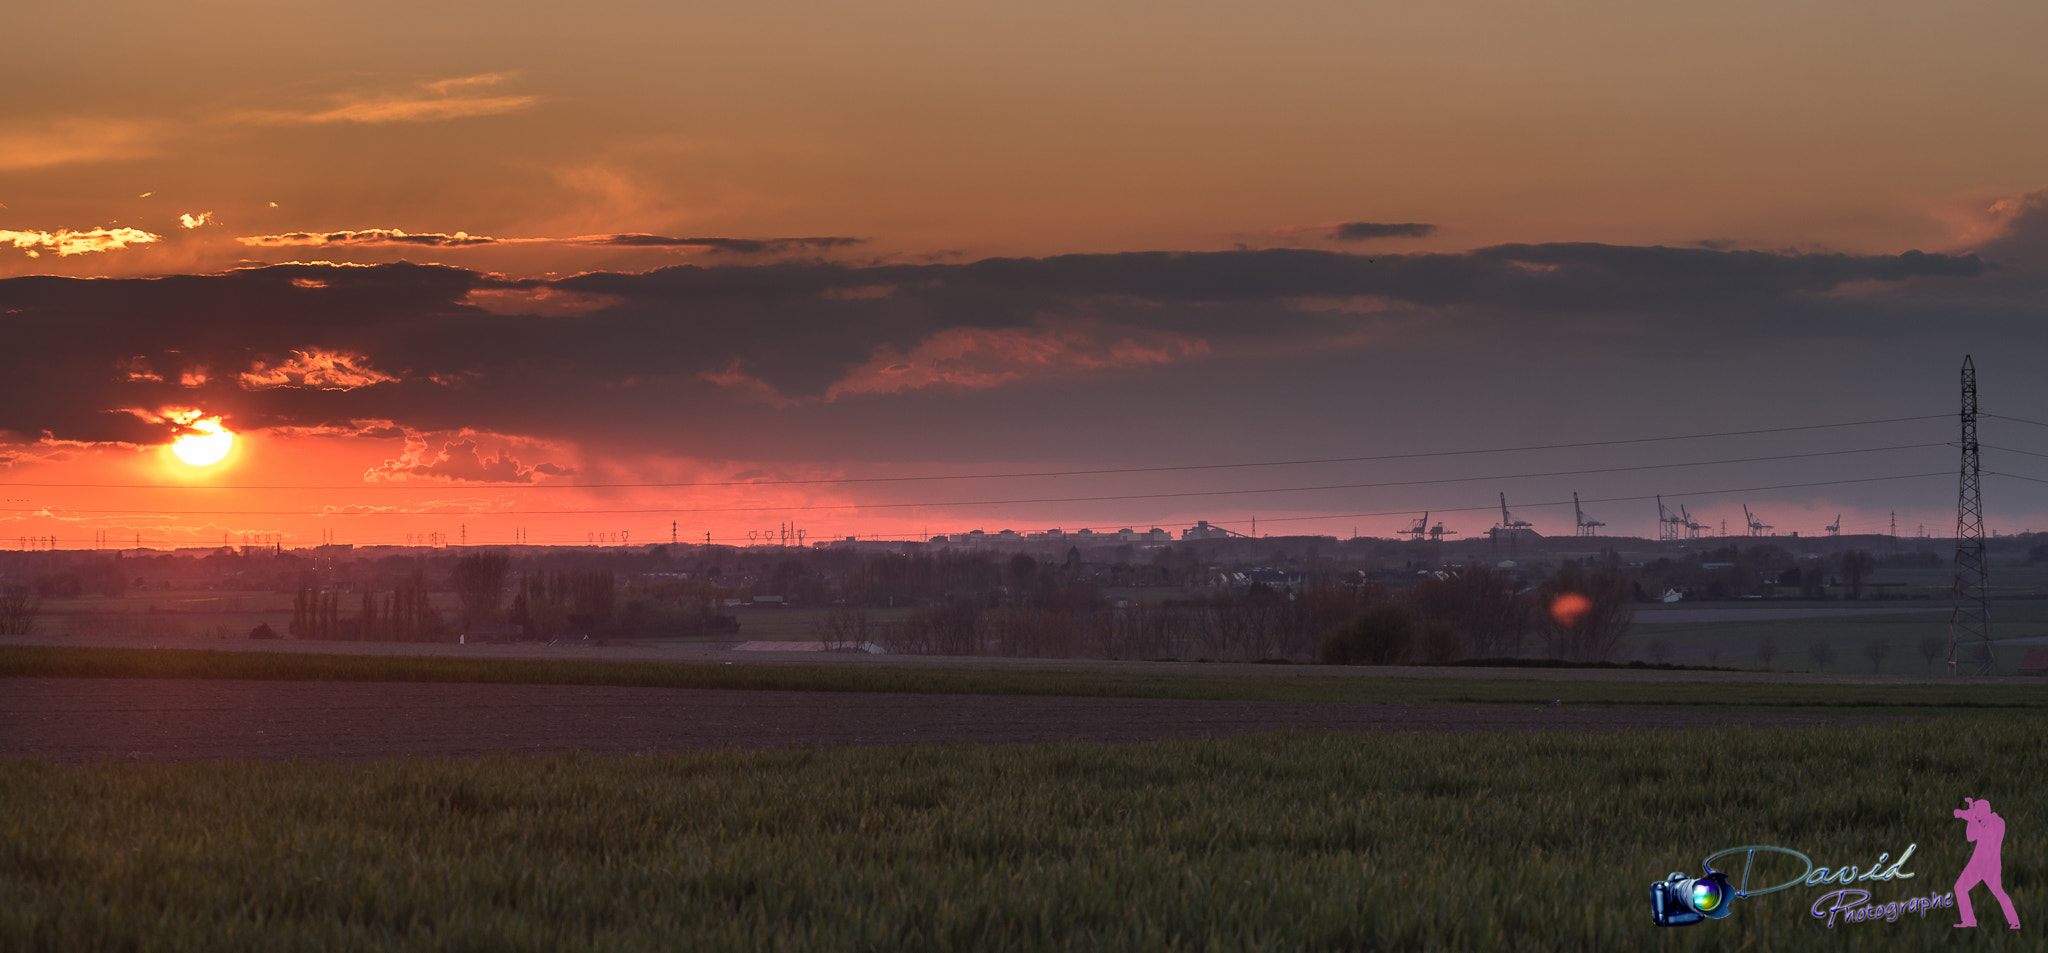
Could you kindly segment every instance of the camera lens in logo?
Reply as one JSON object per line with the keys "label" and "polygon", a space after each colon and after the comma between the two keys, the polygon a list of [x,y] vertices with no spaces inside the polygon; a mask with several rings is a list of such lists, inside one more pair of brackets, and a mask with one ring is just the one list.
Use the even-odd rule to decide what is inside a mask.
{"label": "camera lens in logo", "polygon": [[1682,873],[1673,872],[1666,880],[1652,884],[1652,920],[1659,926],[1680,926],[1694,924],[1706,919],[1722,919],[1730,914],[1730,902],[1734,896],[1723,874],[1710,869],[1703,877],[1689,878]]}
{"label": "camera lens in logo", "polygon": [[1700,879],[1693,882],[1690,897],[1690,906],[1698,912],[1710,916],[1725,904],[1727,897],[1727,886],[1712,879]]}

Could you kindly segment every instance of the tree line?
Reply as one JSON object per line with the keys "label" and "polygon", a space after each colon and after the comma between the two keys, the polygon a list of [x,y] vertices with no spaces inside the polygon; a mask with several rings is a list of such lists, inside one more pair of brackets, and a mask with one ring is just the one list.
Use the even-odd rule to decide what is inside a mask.
{"label": "tree line", "polygon": [[1336,664],[1451,663],[1470,658],[1516,658],[1535,648],[1550,657],[1578,660],[1611,659],[1619,650],[1632,622],[1631,582],[1619,569],[1568,567],[1536,587],[1524,588],[1507,572],[1481,566],[1433,575],[1404,590],[1393,591],[1369,582],[1281,591],[1259,585],[1176,600],[1112,604],[1082,584],[1042,587],[1017,600],[958,596],[942,604],[918,607],[899,620],[883,621],[858,608],[833,610],[817,626],[818,637],[828,650],[874,644],[890,652],[929,655],[1128,659],[1315,660]]}

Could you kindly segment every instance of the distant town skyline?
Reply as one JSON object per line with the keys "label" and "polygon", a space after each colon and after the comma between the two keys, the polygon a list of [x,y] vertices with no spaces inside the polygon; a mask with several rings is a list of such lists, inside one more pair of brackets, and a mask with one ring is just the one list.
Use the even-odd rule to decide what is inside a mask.
{"label": "distant town skyline", "polygon": [[472,543],[580,544],[599,533],[729,544],[789,522],[820,538],[1217,525],[1242,533],[1393,537],[1426,511],[1466,538],[1500,523],[1499,499],[1546,536],[1572,533],[1574,492],[1605,534],[1657,537],[1656,497],[1738,533],[1743,506],[1781,534],[1948,534],[1954,529],[1958,366],[1973,354],[1982,384],[1986,523],[2000,534],[2048,527],[2048,129],[2032,119],[2048,108],[2048,9],[2016,1],[1933,8],[1803,2],[1658,9],[1617,2],[1388,4],[757,4],[717,11],[660,3],[332,5],[224,2],[24,10],[12,19],[24,43],[0,130],[0,544],[201,546],[263,533],[291,546],[469,536]]}

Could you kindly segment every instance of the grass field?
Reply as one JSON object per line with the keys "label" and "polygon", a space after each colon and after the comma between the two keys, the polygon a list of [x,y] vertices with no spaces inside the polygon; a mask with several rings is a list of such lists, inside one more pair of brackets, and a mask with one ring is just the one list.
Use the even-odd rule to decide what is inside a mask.
{"label": "grass field", "polygon": [[[1867,884],[1877,904],[1949,889],[1970,848],[1951,812],[1967,796],[1986,798],[2008,819],[2003,880],[2035,934],[2048,865],[2038,792],[2048,773],[2048,723],[2011,716],[1862,726],[1593,735],[1290,735],[1122,746],[1055,744],[371,763],[0,764],[0,948],[26,950],[1099,950],[1967,950],[2020,948],[1980,888],[1978,931],[1952,930],[1954,910],[1826,928],[1805,910],[1832,887],[1801,887],[1737,902],[1729,919],[1668,931],[1649,925],[1648,885],[1674,869],[1697,875],[1707,853],[1751,843],[1793,847],[1823,866],[1864,865],[1917,844],[1907,880]],[[1757,870],[1756,882],[1796,875],[1796,867]]]}
{"label": "grass field", "polygon": [[1493,704],[1538,706],[1557,699],[1574,706],[1884,714],[1975,713],[2005,711],[2048,712],[2048,684],[1974,681],[1927,684],[1859,684],[1376,677],[1367,671],[1341,676],[1289,675],[1262,676],[1096,671],[1049,671],[845,665],[745,665],[593,660],[486,659],[26,646],[0,646],[0,677],[183,678],[604,685],[720,689],[1045,695],[1402,704]]}
{"label": "grass field", "polygon": [[[1618,657],[1652,659],[1652,643],[1667,643],[1672,661],[1743,668],[1763,667],[1757,646],[1768,639],[1778,649],[1767,667],[1781,671],[1873,672],[1897,675],[1939,674],[1945,653],[1931,664],[1918,652],[1918,642],[1927,637],[1947,638],[1947,604],[1894,600],[1852,603],[1772,600],[1725,603],[1682,603],[1671,608],[1729,612],[1728,623],[1659,623],[1660,606],[1639,607],[1632,632]],[[38,631],[81,637],[127,636],[168,641],[242,639],[261,622],[281,634],[289,630],[292,596],[265,592],[151,592],[110,599],[97,597],[46,601]],[[739,608],[740,632],[696,641],[807,641],[817,638],[818,627],[830,610],[822,608]],[[2001,638],[2048,635],[2048,599],[2002,599],[1993,603],[1994,635]],[[1780,621],[1756,621],[1739,618],[1744,610],[1762,608],[1846,608],[1916,608],[1930,611],[1899,615],[1829,617]],[[2027,649],[2014,646],[1999,649],[2000,671],[2011,673]],[[875,623],[901,622],[911,609],[864,609]],[[440,592],[432,600],[448,619],[456,614],[455,596]],[[1808,651],[1817,641],[1829,644],[1834,656],[1823,668]],[[1887,642],[1890,650],[1876,666],[1864,653],[1867,644]],[[1181,594],[1176,590],[1150,590],[1152,598]],[[343,613],[354,614],[354,604],[344,597]]]}
{"label": "grass field", "polygon": [[[168,591],[133,592],[116,598],[97,596],[44,600],[37,624],[38,631],[88,637],[118,635],[167,639],[245,639],[258,624],[268,624],[279,634],[287,633],[293,614],[294,594],[265,591]],[[453,593],[431,593],[430,604],[452,619],[460,603]],[[340,605],[343,615],[353,616],[358,612],[360,596],[343,596]]]}
{"label": "grass field", "polygon": [[[1731,604],[1680,603],[1677,608],[1728,612],[1730,622],[1658,623],[1659,608],[1638,610],[1629,640],[1629,651],[1647,658],[1650,643],[1661,639],[1671,644],[1673,661],[1747,668],[1763,665],[1756,650],[1765,639],[1778,649],[1768,666],[1779,671],[1817,671],[1925,676],[1943,671],[1949,627],[1948,604],[1885,601],[1848,604],[1858,608],[1929,609],[1908,614],[1847,616],[1757,622],[1739,618],[1745,608],[1843,608],[1846,603],[1774,601]],[[2048,635],[2048,599],[2013,599],[1994,602],[1991,609],[1996,639]],[[2001,671],[2012,673],[2027,649],[2007,645],[1998,649]],[[1930,664],[1918,651],[1920,640],[1931,637],[1944,641],[1943,653]],[[1808,650],[1815,642],[1827,642],[1835,656],[1822,668]],[[1877,641],[1890,644],[1882,663],[1874,667],[1864,647]]]}

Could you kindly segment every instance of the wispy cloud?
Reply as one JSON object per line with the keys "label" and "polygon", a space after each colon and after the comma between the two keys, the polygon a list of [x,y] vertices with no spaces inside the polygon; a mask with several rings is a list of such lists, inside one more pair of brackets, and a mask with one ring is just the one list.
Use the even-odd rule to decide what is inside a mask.
{"label": "wispy cloud", "polygon": [[524,464],[513,456],[509,447],[486,456],[476,434],[466,431],[452,439],[431,441],[423,434],[407,433],[404,452],[365,472],[367,481],[401,481],[413,479],[453,482],[487,482],[532,483],[537,477],[568,475],[576,472],[575,468],[548,462]]}
{"label": "wispy cloud", "polygon": [[774,387],[757,377],[744,371],[740,358],[733,358],[724,368],[699,372],[699,379],[718,386],[746,400],[778,408],[797,405],[798,401],[782,393]]}
{"label": "wispy cloud", "polygon": [[543,285],[534,287],[473,288],[461,302],[495,314],[516,315],[560,316],[584,314],[621,303],[624,299],[613,295],[580,293]]}
{"label": "wispy cloud", "polygon": [[281,387],[344,391],[399,380],[394,376],[375,370],[362,355],[314,347],[303,350],[294,350],[290,359],[276,363],[256,362],[250,370],[239,375],[241,386],[248,390],[264,390]]}
{"label": "wispy cloud", "polygon": [[194,229],[207,224],[219,224],[212,219],[212,211],[198,213],[196,216],[190,213],[181,214],[180,221],[183,227],[187,229]]}
{"label": "wispy cloud", "polygon": [[1437,231],[1437,225],[1424,223],[1381,223],[1356,221],[1335,224],[1327,230],[1327,237],[1340,241],[1359,241],[1391,237],[1426,237]]}
{"label": "wispy cloud", "polygon": [[402,122],[427,122],[510,113],[524,109],[540,99],[532,95],[491,95],[486,91],[511,77],[506,73],[494,73],[422,83],[402,92],[375,94],[351,94],[331,97],[326,107],[301,110],[267,110],[244,113],[236,118],[253,122],[317,124],[343,123],[374,124]]}
{"label": "wispy cloud", "polygon": [[240,237],[236,240],[245,245],[260,247],[324,246],[400,246],[459,247],[503,244],[509,241],[485,236],[472,236],[465,232],[445,233],[411,233],[398,229],[373,228],[369,229],[326,232],[294,232],[270,235]]}
{"label": "wispy cloud", "polygon": [[671,237],[642,233],[624,233],[620,234],[582,236],[562,241],[573,244],[623,247],[696,248],[743,254],[773,252],[804,248],[824,250],[862,244],[866,240],[858,238],[830,236],[755,239],[712,237]]}
{"label": "wispy cloud", "polygon": [[973,390],[993,388],[1028,378],[1075,371],[1092,371],[1170,363],[1209,354],[1208,342],[1167,331],[1135,328],[1110,329],[1093,322],[1046,322],[1030,328],[951,328],[933,335],[905,353],[886,346],[877,349],[869,361],[854,368],[825,392],[827,401],[850,395],[895,393],[934,387]]}
{"label": "wispy cloud", "polygon": [[1422,238],[1435,234],[1439,227],[1433,224],[1414,222],[1389,223],[1364,221],[1349,221],[1279,227],[1255,234],[1259,237],[1277,238],[1298,247],[1304,241],[1311,243],[1327,241],[1358,242],[1389,238]]}
{"label": "wispy cloud", "polygon": [[373,228],[324,232],[300,232],[240,237],[241,244],[258,247],[319,246],[394,246],[463,247],[523,244],[547,244],[602,247],[691,249],[736,254],[761,254],[800,250],[826,250],[863,244],[864,239],[834,236],[771,238],[699,237],[672,237],[643,233],[591,235],[562,238],[542,237],[502,238],[458,232],[410,232],[393,228]]}
{"label": "wispy cloud", "polygon": [[38,124],[18,124],[0,128],[0,171],[15,171],[78,163],[140,159],[156,154],[158,125],[150,122],[108,119],[66,119]]}
{"label": "wispy cloud", "polygon": [[131,382],[161,382],[164,378],[155,371],[146,357],[141,354],[116,361],[115,366],[121,375],[116,379]]}
{"label": "wispy cloud", "polygon": [[121,250],[132,244],[145,244],[159,241],[161,237],[136,228],[122,227],[84,230],[32,231],[0,230],[0,243],[11,243],[14,248],[24,250],[29,257],[36,258],[46,251],[54,251],[61,257],[87,253]]}

